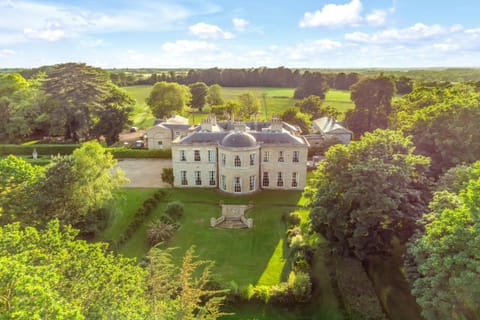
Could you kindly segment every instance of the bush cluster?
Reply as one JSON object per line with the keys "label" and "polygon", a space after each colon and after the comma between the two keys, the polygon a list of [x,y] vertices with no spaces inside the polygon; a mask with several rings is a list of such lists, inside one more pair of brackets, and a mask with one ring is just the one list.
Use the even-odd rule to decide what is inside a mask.
{"label": "bush cluster", "polygon": [[158,149],[153,150],[141,149],[135,149],[127,148],[121,147],[123,148],[106,148],[106,150],[112,154],[114,158],[118,159],[125,158],[160,158],[167,159],[171,158],[171,149],[162,150]]}
{"label": "bush cluster", "polygon": [[177,201],[167,203],[165,211],[159,218],[152,222],[151,222],[147,231],[147,241],[149,246],[152,247],[158,243],[167,241],[172,238],[179,226],[178,222],[183,215],[184,211],[184,207],[182,202]]}
{"label": "bush cluster", "polygon": [[118,244],[120,246],[126,243],[133,235],[137,230],[144,222],[145,220],[156,207],[159,201],[164,197],[165,193],[161,190],[159,190],[150,197],[143,202],[142,206],[138,208],[134,215],[134,217],[127,227],[121,238],[119,239]]}

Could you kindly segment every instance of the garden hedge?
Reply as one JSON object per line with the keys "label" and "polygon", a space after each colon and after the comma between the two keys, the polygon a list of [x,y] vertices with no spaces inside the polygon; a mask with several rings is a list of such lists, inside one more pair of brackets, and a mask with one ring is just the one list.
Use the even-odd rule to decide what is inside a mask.
{"label": "garden hedge", "polygon": [[[24,145],[4,144],[0,144],[0,156],[15,155],[32,155],[33,150],[36,149],[38,155],[67,155],[72,153],[75,149],[80,147],[80,144],[40,144]],[[171,149],[163,150],[131,149],[122,147],[120,148],[105,148],[108,152],[112,153],[113,157],[117,159],[124,158],[162,158],[166,159],[171,158]]]}

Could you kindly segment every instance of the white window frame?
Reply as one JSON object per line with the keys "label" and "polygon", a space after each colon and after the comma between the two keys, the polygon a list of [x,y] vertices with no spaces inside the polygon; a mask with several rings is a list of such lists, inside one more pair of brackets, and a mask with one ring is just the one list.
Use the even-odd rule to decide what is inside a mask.
{"label": "white window frame", "polygon": [[270,181],[269,172],[265,171],[263,172],[262,181],[262,186],[265,187],[269,187],[270,185]]}
{"label": "white window frame", "polygon": [[291,185],[293,188],[297,188],[298,186],[298,173],[296,172],[292,172],[292,178]]}
{"label": "white window frame", "polygon": [[270,151],[264,151],[264,155],[263,162],[269,162],[270,160]]}
{"label": "white window frame", "polygon": [[185,150],[179,150],[180,152],[180,161],[184,161],[188,160],[186,158],[186,154]]}
{"label": "white window frame", "polygon": [[195,185],[200,186],[202,185],[201,172],[202,171],[195,171]]}
{"label": "white window frame", "polygon": [[181,181],[181,185],[188,185],[187,172],[188,171],[183,170],[181,172],[180,170]]}
{"label": "white window frame", "polygon": [[278,172],[277,175],[277,187],[283,187],[284,185],[284,181],[283,174],[282,172]]}
{"label": "white window frame", "polygon": [[201,161],[201,155],[200,150],[194,150],[194,161],[198,162]]}
{"label": "white window frame", "polygon": [[249,177],[249,189],[250,191],[254,191],[256,187],[256,176],[254,175]]}
{"label": "white window frame", "polygon": [[298,151],[293,151],[293,153],[292,162],[297,163],[299,162],[300,158],[300,152]]}
{"label": "white window frame", "polygon": [[226,189],[226,177],[225,175],[221,175],[221,189],[225,191]]}
{"label": "white window frame", "polygon": [[239,155],[236,155],[234,158],[234,167],[240,167],[242,166],[241,161],[241,159]]}
{"label": "white window frame", "polygon": [[216,175],[215,171],[209,171],[209,185],[212,186],[216,185]]}
{"label": "white window frame", "polygon": [[238,177],[234,177],[234,192],[237,193],[241,193],[242,191],[242,183],[241,178],[237,176]]}
{"label": "white window frame", "polygon": [[285,158],[285,152],[283,151],[279,151],[278,156],[278,162],[284,162]]}
{"label": "white window frame", "polygon": [[251,153],[253,154],[250,154],[250,159],[249,157],[250,161],[250,166],[254,166],[255,164],[255,160],[256,156],[255,153]]}
{"label": "white window frame", "polygon": [[215,150],[208,150],[208,162],[215,162]]}

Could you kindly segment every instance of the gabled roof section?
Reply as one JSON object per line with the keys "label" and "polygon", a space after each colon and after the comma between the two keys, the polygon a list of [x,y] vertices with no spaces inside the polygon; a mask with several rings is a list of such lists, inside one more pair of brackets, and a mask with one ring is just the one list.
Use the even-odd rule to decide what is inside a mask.
{"label": "gabled roof section", "polygon": [[268,145],[286,145],[291,146],[295,145],[300,146],[308,146],[308,144],[305,140],[300,137],[294,136],[292,134],[285,132],[271,132],[265,131],[267,132],[249,132],[254,136],[258,143]]}
{"label": "gabled roof section", "polygon": [[194,132],[174,144],[179,145],[201,145],[216,144],[220,143],[223,139],[230,132]]}
{"label": "gabled roof section", "polygon": [[324,134],[339,133],[347,133],[352,134],[352,132],[344,127],[341,123],[330,117],[324,117],[317,119],[313,120],[314,125],[320,132]]}

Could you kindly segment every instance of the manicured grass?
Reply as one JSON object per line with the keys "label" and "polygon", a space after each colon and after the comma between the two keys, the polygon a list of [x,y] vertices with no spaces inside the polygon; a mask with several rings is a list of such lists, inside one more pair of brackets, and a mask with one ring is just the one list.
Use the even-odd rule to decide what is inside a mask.
{"label": "manicured grass", "polygon": [[132,219],[136,211],[148,197],[152,196],[156,189],[132,188],[123,189],[115,193],[115,203],[114,201],[116,215],[111,220],[107,228],[101,236],[101,240],[118,240],[123,232],[124,232]]}
{"label": "manicured grass", "polygon": [[[265,191],[249,196],[236,196],[226,195],[211,189],[165,189],[166,195],[145,222],[119,251],[124,255],[141,259],[148,251],[146,239],[147,226],[150,221],[162,215],[168,202],[173,201],[182,201],[186,210],[180,221],[181,226],[174,237],[163,246],[177,248],[174,252],[174,262],[180,264],[184,253],[190,246],[195,246],[195,252],[199,259],[210,260],[215,263],[213,271],[216,280],[225,285],[233,281],[241,287],[250,284],[272,285],[287,280],[289,269],[288,256],[289,252],[285,242],[286,224],[281,220],[282,214],[294,211],[302,198],[300,191]],[[322,255],[317,253],[313,269],[315,273],[314,298],[311,304],[288,307],[244,303],[225,306],[228,310],[236,315],[223,317],[227,319],[341,319],[337,302],[332,290],[329,275]],[[154,193],[156,189],[125,188],[119,191],[116,205],[122,214],[111,221],[111,225],[103,234],[103,240],[116,240],[126,228],[136,210],[146,198]],[[229,230],[210,228],[210,217],[220,217],[221,211],[219,204],[221,200],[225,203],[233,203],[244,204],[252,202],[254,207],[245,214],[254,220],[254,229]],[[300,208],[301,217],[305,219],[308,211]]]}
{"label": "manicured grass", "polygon": [[[235,281],[238,285],[257,284],[261,278],[263,284],[273,284],[285,280],[284,275],[287,254],[283,245],[283,240],[286,227],[281,218],[282,214],[293,211],[301,195],[300,191],[270,192],[264,192],[251,196],[227,196],[214,190],[202,189],[167,189],[168,195],[150,216],[149,222],[162,214],[167,202],[174,201],[181,201],[185,207],[185,212],[183,217],[180,221],[181,226],[174,237],[165,245],[178,248],[175,252],[178,264],[186,249],[195,245],[196,253],[201,259],[211,260],[215,262],[214,268],[221,279],[226,282]],[[251,229],[231,230],[210,228],[210,218],[221,216],[220,199],[227,203],[235,203],[244,204],[253,201],[255,207],[247,212],[247,217],[253,218],[255,227]],[[147,221],[119,251],[127,256],[140,258],[145,255],[148,249],[146,241]],[[125,214],[115,222],[115,227],[107,228],[105,239],[119,239],[111,234],[114,228],[118,233],[125,229],[128,222],[129,214]],[[132,194],[127,197],[139,205],[151,193],[140,195],[143,189],[133,189]],[[130,193],[129,189],[124,189],[122,193]],[[130,212],[134,210],[123,210]]]}
{"label": "manicured grass", "polygon": [[[224,100],[236,100],[240,94],[249,92],[253,93],[261,102],[261,108],[258,120],[270,120],[273,115],[278,115],[282,113],[288,108],[294,106],[298,99],[293,99],[294,88],[280,88],[258,87],[222,87],[222,93]],[[145,101],[149,94],[152,86],[148,85],[135,86],[125,87],[126,91],[129,92],[136,101],[134,109],[130,115],[130,119],[133,121],[133,125],[142,128],[147,128],[151,126],[155,119],[151,113]],[[354,107],[353,103],[350,99],[350,92],[346,90],[335,90],[331,89],[327,92],[324,104],[332,106],[343,113],[344,112]],[[199,113],[189,113],[188,116],[190,123],[199,123],[208,115]]]}

